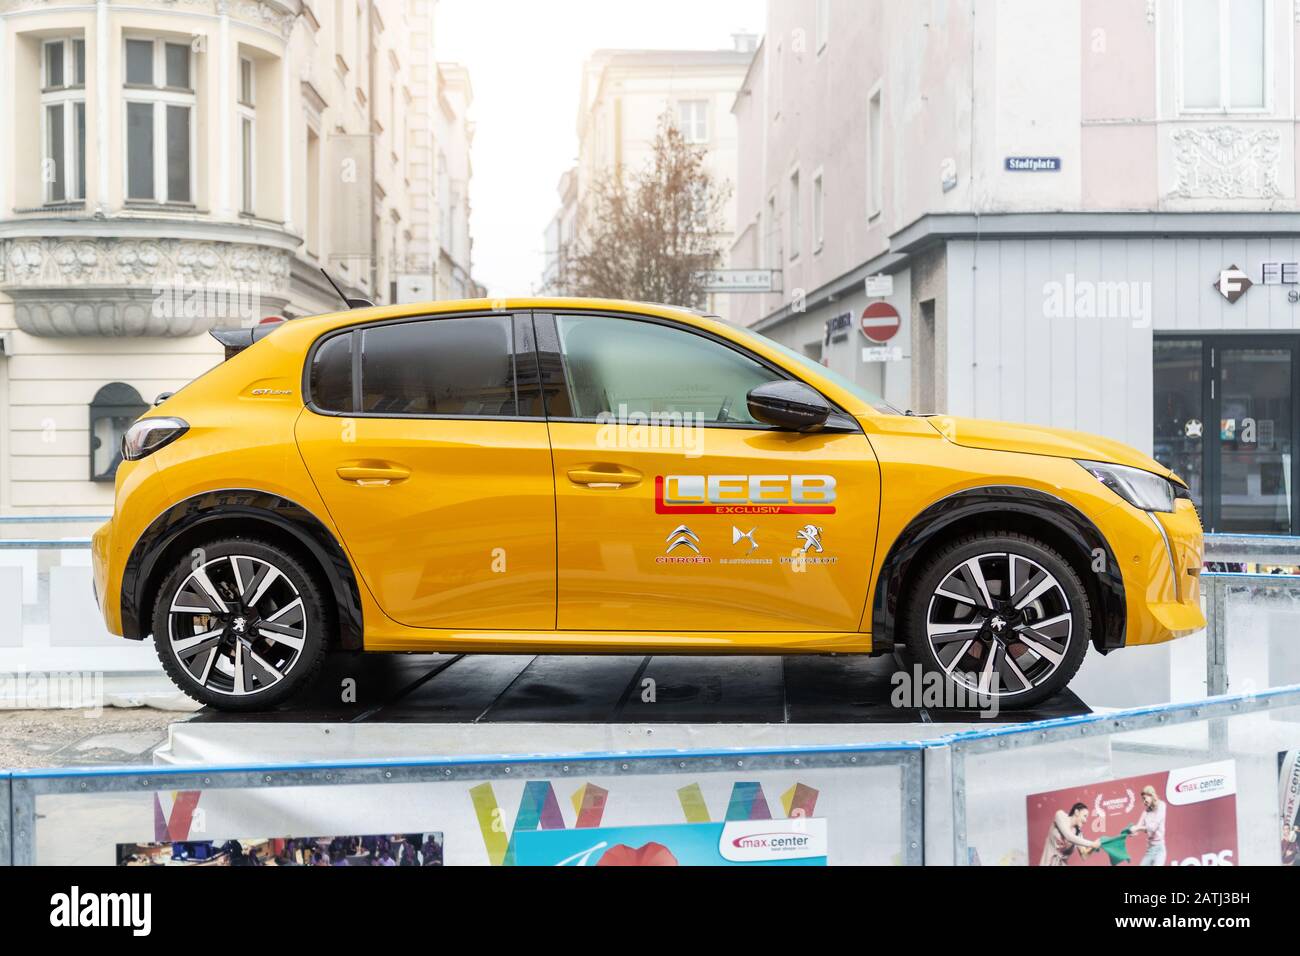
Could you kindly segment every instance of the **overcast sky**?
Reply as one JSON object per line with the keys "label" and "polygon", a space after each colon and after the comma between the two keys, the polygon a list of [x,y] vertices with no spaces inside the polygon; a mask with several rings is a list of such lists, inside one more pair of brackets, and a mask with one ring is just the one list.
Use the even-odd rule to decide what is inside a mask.
{"label": "overcast sky", "polygon": [[763,32],[765,0],[439,0],[435,54],[439,60],[461,62],[469,68],[475,96],[471,117],[477,125],[472,157],[474,176],[471,186],[474,277],[496,296],[528,294],[534,290],[543,268],[543,233],[558,204],[556,189],[561,174],[577,160],[576,116],[582,62],[599,48],[730,49],[732,32]]}

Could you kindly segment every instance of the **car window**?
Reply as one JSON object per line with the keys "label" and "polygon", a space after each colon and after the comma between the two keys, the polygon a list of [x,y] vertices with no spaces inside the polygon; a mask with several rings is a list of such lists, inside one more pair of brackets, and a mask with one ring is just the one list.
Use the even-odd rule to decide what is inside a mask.
{"label": "car window", "polygon": [[318,348],[313,359],[310,380],[311,397],[314,404],[325,411],[348,412],[353,411],[352,376],[352,334],[345,334],[329,339]]}
{"label": "car window", "polygon": [[361,413],[384,415],[439,415],[471,417],[515,417],[518,412],[512,346],[512,317],[501,315],[439,319],[361,329]]}
{"label": "car window", "polygon": [[819,375],[833,382],[882,413],[900,415],[905,413],[896,408],[872,391],[806,356],[774,340],[748,329],[739,329],[741,334],[762,342],[766,346],[776,349],[800,369]]}
{"label": "car window", "polygon": [[[311,401],[320,411],[400,416],[519,417],[519,401],[512,347],[512,316],[506,315],[428,320],[364,328],[331,338],[319,346],[313,358],[310,376]],[[352,349],[360,349],[360,406],[354,404]],[[529,413],[537,413],[532,402]]]}
{"label": "car window", "polygon": [[628,415],[700,415],[705,423],[758,424],[748,412],[747,395],[754,387],[783,377],[739,352],[702,335],[655,323],[600,316],[560,315],[556,318],[574,418],[591,420],[607,413],[622,418]]}

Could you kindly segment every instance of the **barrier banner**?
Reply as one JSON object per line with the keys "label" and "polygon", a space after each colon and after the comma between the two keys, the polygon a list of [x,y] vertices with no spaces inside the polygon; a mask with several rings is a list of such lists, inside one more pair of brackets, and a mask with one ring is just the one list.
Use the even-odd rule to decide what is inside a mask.
{"label": "barrier banner", "polygon": [[1300,866],[1300,749],[1279,753],[1279,817],[1282,829],[1281,840],[1281,854],[1283,866]]}
{"label": "barrier banner", "polygon": [[1110,865],[1164,866],[1169,865],[1237,865],[1236,763],[1230,760],[1177,770],[1154,773],[1028,796],[1027,803],[1029,858],[1031,865],[1049,866]]}
{"label": "barrier banner", "polygon": [[827,865],[827,820],[801,818],[792,820],[758,820],[711,823],[522,832],[517,836],[516,864],[528,866],[646,866]]}

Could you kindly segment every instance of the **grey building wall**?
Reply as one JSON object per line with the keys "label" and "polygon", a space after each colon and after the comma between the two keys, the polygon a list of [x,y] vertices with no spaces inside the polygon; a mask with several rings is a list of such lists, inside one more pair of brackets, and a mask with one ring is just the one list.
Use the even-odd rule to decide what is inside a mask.
{"label": "grey building wall", "polygon": [[[946,242],[946,391],[943,412],[1075,429],[1115,438],[1150,453],[1153,439],[1153,337],[1162,331],[1263,333],[1300,330],[1300,306],[1289,302],[1289,292],[1300,287],[1258,284],[1262,262],[1295,262],[1300,256],[1300,240],[1289,238],[1090,238],[959,240]],[[1232,305],[1213,287],[1222,270],[1239,265],[1257,284]]]}

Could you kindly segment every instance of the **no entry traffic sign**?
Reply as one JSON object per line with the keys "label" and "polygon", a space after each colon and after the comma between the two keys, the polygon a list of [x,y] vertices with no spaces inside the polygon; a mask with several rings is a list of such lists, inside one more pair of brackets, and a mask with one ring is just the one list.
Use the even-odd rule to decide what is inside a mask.
{"label": "no entry traffic sign", "polygon": [[900,315],[894,307],[884,302],[874,302],[865,309],[860,320],[860,326],[864,335],[873,342],[882,344],[890,341],[899,331],[901,324]]}

